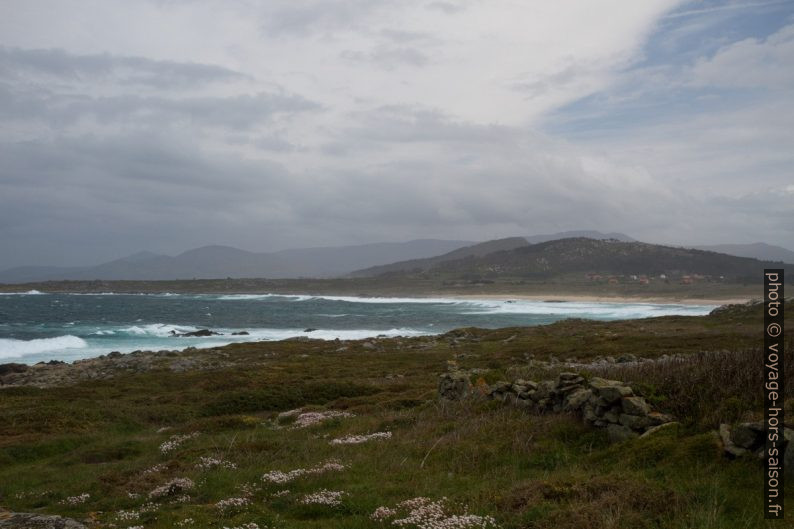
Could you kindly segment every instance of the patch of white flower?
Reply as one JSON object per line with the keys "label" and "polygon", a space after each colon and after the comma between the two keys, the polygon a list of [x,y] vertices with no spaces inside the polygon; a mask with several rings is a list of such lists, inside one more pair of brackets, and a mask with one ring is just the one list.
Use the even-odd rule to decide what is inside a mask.
{"label": "patch of white flower", "polygon": [[205,456],[201,456],[199,461],[196,465],[197,468],[203,470],[208,470],[213,468],[217,468],[236,469],[237,465],[233,463],[220,458],[211,457]]}
{"label": "patch of white flower", "polygon": [[349,418],[354,417],[353,413],[331,410],[327,411],[319,412],[308,412],[299,414],[293,424],[293,429],[298,429],[310,427],[316,425],[333,418]]}
{"label": "patch of white flower", "polygon": [[176,449],[183,443],[198,436],[200,432],[193,432],[189,434],[179,435],[174,435],[170,437],[168,441],[166,441],[160,445],[159,449],[161,453],[165,454],[170,452]]}
{"label": "patch of white flower", "polygon": [[279,484],[284,484],[305,475],[311,475],[320,474],[331,471],[341,471],[346,468],[343,464],[332,460],[315,467],[307,469],[301,468],[285,472],[277,470],[266,473],[262,476],[262,480],[267,482]]}
{"label": "patch of white flower", "polygon": [[222,500],[218,501],[215,506],[219,509],[223,511],[233,509],[242,508],[250,505],[251,501],[248,497],[240,497],[236,498],[229,498]]}
{"label": "patch of white flower", "polygon": [[311,494],[304,495],[300,502],[307,505],[315,505],[336,506],[341,505],[342,499],[347,493],[343,491],[334,491],[323,489]]}
{"label": "patch of white flower", "polygon": [[149,494],[149,498],[159,498],[167,496],[174,496],[191,489],[194,487],[194,482],[188,478],[174,478],[168,482],[152,490]]}
{"label": "patch of white flower", "polygon": [[374,440],[380,440],[392,438],[392,433],[388,431],[386,432],[378,432],[366,435],[352,435],[331,440],[329,444],[336,445],[359,444]]}
{"label": "patch of white flower", "polygon": [[66,505],[77,505],[85,503],[90,498],[90,494],[86,493],[84,493],[77,495],[68,497],[60,502],[61,504]]}
{"label": "patch of white flower", "polygon": [[[498,525],[493,517],[476,515],[466,513],[462,514],[452,514],[448,512],[446,497],[436,502],[424,497],[418,497],[399,503],[395,508],[379,507],[369,516],[375,521],[384,522],[392,518],[391,525],[399,527],[408,527],[418,529],[496,529]],[[395,518],[400,515],[403,518]]]}

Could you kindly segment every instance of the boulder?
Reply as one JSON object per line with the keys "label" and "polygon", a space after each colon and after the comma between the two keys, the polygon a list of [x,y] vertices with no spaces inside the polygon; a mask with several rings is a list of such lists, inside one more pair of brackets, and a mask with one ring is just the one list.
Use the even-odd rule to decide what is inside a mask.
{"label": "boulder", "polygon": [[72,519],[58,516],[28,513],[6,513],[0,512],[0,529],[86,529],[86,526]]}
{"label": "boulder", "polygon": [[569,410],[576,410],[581,409],[584,404],[587,403],[592,395],[592,391],[588,389],[579,388],[567,395],[564,402],[564,409]]}
{"label": "boulder", "polygon": [[613,442],[619,442],[631,439],[638,437],[638,434],[629,428],[623,425],[615,424],[609,424],[606,428],[609,439]]}
{"label": "boulder", "polygon": [[206,337],[210,336],[221,335],[221,333],[215,332],[208,329],[200,329],[200,330],[183,333],[178,333],[172,329],[171,333],[170,333],[172,337]]}
{"label": "boulder", "polygon": [[649,418],[645,416],[631,415],[623,413],[625,414],[620,414],[618,422],[622,425],[626,426],[636,431],[643,431],[650,426],[651,426],[651,422]]}
{"label": "boulder", "polygon": [[644,433],[640,435],[640,438],[644,438],[654,434],[661,431],[665,431],[668,429],[677,427],[681,426],[679,422],[665,422],[667,423],[660,424],[647,429]]}
{"label": "boulder", "polygon": [[439,384],[438,391],[441,398],[447,400],[454,401],[461,400],[470,394],[471,384],[467,374],[459,371],[454,371],[442,374],[439,378]]}
{"label": "boulder", "polygon": [[725,452],[734,457],[739,457],[749,452],[746,449],[736,446],[731,439],[731,430],[729,424],[721,424],[719,428],[719,436],[722,442]]}
{"label": "boulder", "polygon": [[733,443],[739,447],[752,450],[764,445],[764,427],[762,422],[755,423],[742,423],[737,425],[731,429],[730,438]]}
{"label": "boulder", "polygon": [[622,409],[625,414],[643,416],[648,414],[651,410],[650,405],[641,397],[624,397],[621,402]]}

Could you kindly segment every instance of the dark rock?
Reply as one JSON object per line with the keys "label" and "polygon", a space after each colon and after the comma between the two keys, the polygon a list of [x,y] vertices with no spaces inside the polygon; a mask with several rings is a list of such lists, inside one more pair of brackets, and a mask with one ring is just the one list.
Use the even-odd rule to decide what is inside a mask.
{"label": "dark rock", "polygon": [[629,428],[623,425],[615,424],[609,424],[606,428],[609,439],[613,442],[618,442],[627,440],[632,439],[638,437],[638,434]]}
{"label": "dark rock", "polygon": [[112,351],[114,352],[110,352],[107,356],[109,358],[118,358],[124,355],[118,351]]}
{"label": "dark rock", "polygon": [[315,328],[307,328],[302,331],[308,333],[313,332],[319,330]]}
{"label": "dark rock", "polygon": [[230,334],[240,336],[245,335],[249,335],[249,332],[245,331],[240,331],[238,332],[234,332]]}
{"label": "dark rock", "polygon": [[739,447],[747,449],[754,449],[764,444],[763,425],[762,423],[741,423],[732,428],[730,437],[732,442]]}
{"label": "dark rock", "polygon": [[639,416],[647,415],[651,410],[650,405],[641,397],[624,397],[621,402],[624,413],[631,415],[641,415]]}
{"label": "dark rock", "polygon": [[470,394],[471,384],[469,378],[466,373],[458,371],[454,371],[440,375],[439,380],[438,392],[442,399],[456,401],[461,400]]}
{"label": "dark rock", "polygon": [[651,421],[646,416],[642,416],[625,414],[620,414],[619,419],[619,423],[632,429],[636,431],[643,431],[651,425]]}
{"label": "dark rock", "polygon": [[18,363],[7,363],[5,364],[0,364],[0,376],[12,373],[21,373],[26,371],[29,369],[29,365]]}
{"label": "dark rock", "polygon": [[215,332],[208,329],[200,329],[200,330],[183,333],[178,333],[172,329],[171,336],[176,337],[205,337],[218,335],[222,335],[221,333]]}

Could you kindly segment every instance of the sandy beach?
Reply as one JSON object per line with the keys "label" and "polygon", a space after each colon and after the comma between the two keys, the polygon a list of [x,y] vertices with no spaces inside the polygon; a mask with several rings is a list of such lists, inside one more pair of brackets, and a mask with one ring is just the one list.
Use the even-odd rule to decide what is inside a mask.
{"label": "sandy beach", "polygon": [[593,302],[616,303],[638,303],[661,304],[706,305],[721,305],[745,303],[755,298],[749,297],[736,297],[716,299],[710,298],[699,299],[670,297],[636,297],[614,296],[575,295],[563,294],[557,295],[499,294],[479,294],[477,295],[451,295],[447,297],[458,299],[483,300],[514,300],[544,302]]}

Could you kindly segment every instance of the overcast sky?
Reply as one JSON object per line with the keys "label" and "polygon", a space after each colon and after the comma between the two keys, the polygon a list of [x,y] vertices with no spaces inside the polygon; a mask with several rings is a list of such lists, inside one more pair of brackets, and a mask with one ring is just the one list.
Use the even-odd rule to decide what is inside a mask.
{"label": "overcast sky", "polygon": [[225,244],[256,251],[422,238],[483,239],[581,229],[620,231],[649,242],[684,244],[763,241],[794,248],[794,11],[793,1],[521,0],[268,0],[3,0],[0,13],[0,269],[23,264],[60,265],[92,264],[142,250],[173,254],[205,244]]}

